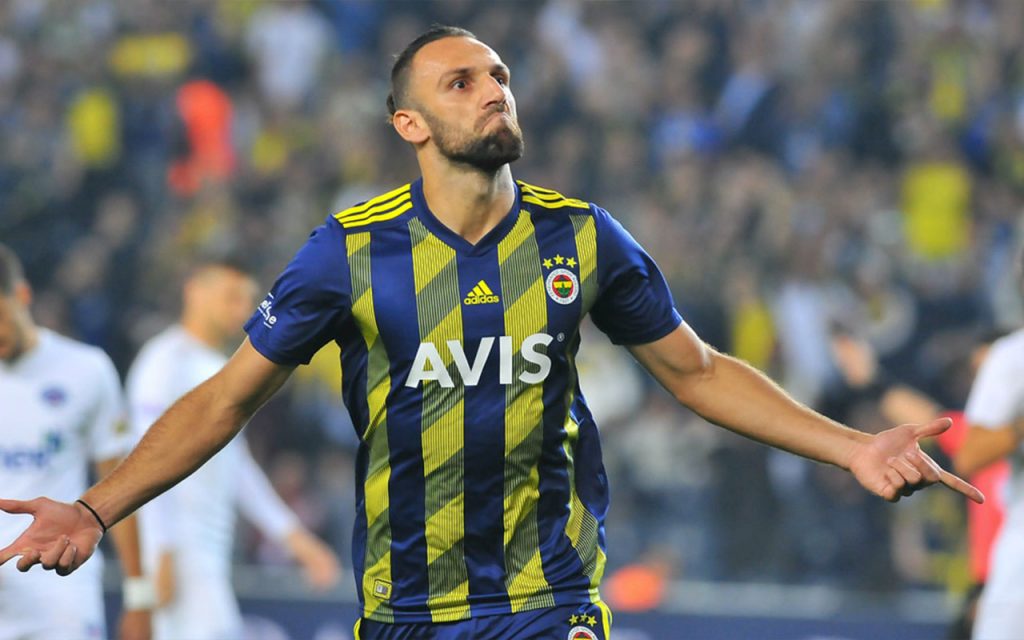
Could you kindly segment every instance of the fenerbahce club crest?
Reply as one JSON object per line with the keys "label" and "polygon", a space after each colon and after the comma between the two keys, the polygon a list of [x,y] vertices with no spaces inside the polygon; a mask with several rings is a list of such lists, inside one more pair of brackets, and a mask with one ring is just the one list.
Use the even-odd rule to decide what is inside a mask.
{"label": "fenerbahce club crest", "polygon": [[577,276],[572,272],[564,268],[555,269],[549,273],[546,279],[546,290],[550,298],[557,303],[564,305],[570,304],[578,297],[580,285]]}

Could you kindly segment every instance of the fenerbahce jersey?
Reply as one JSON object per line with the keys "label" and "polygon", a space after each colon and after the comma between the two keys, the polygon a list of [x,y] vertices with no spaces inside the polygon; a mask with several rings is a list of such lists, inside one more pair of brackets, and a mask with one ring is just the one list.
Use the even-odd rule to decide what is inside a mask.
{"label": "fenerbahce jersey", "polygon": [[381,622],[443,622],[595,600],[605,561],[603,524],[609,496],[596,427],[579,388],[575,364],[580,324],[586,313],[617,344],[642,344],[664,337],[681,323],[665,281],[651,258],[604,209],[545,189],[518,182],[515,206],[496,228],[474,246],[441,224],[428,209],[419,180],[327,218],[288,265],[245,328],[255,349],[274,362],[289,365],[305,363],[330,339],[340,344],[344,399],[360,438],[356,472],[357,504],[353,564],[364,617]]}

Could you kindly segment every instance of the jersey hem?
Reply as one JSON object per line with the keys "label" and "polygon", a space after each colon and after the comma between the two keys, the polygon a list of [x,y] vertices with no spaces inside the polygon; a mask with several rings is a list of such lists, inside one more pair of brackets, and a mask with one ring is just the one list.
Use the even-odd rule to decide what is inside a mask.
{"label": "jersey hem", "polygon": [[[471,605],[471,615],[465,618],[459,618],[448,620],[442,615],[444,611],[437,612],[437,621],[430,612],[401,612],[391,609],[387,615],[366,615],[366,608],[362,606],[361,617],[374,622],[386,624],[409,624],[461,622],[472,619],[494,616],[515,614],[539,609],[550,608],[547,604],[528,606],[514,612],[510,610],[506,599],[500,602]],[[597,588],[590,589],[552,592],[552,596],[559,595],[563,598],[573,598],[578,597],[580,604],[591,603],[600,601],[600,596]]]}

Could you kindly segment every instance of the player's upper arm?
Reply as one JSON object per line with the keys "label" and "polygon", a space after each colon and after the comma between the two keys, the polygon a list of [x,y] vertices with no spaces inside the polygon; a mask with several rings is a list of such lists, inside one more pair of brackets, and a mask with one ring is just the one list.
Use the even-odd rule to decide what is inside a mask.
{"label": "player's upper arm", "polygon": [[294,369],[294,365],[285,365],[274,362],[255,349],[247,338],[219,372],[200,386],[213,385],[219,400],[250,415],[266,402],[286,381]]}
{"label": "player's upper arm", "polygon": [[613,343],[625,345],[649,344],[667,336],[680,325],[682,319],[676,310],[668,284],[655,262],[618,221],[600,207],[592,206],[596,228],[598,295],[590,313],[595,325],[607,335]]}

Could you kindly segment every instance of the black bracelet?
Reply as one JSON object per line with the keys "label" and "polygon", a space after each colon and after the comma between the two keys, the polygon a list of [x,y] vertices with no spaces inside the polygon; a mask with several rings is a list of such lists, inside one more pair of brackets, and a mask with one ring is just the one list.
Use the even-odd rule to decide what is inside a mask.
{"label": "black bracelet", "polygon": [[76,502],[80,504],[86,508],[94,517],[98,523],[101,527],[104,534],[107,532],[108,528],[103,521],[97,512],[87,503],[81,499],[77,499]]}

